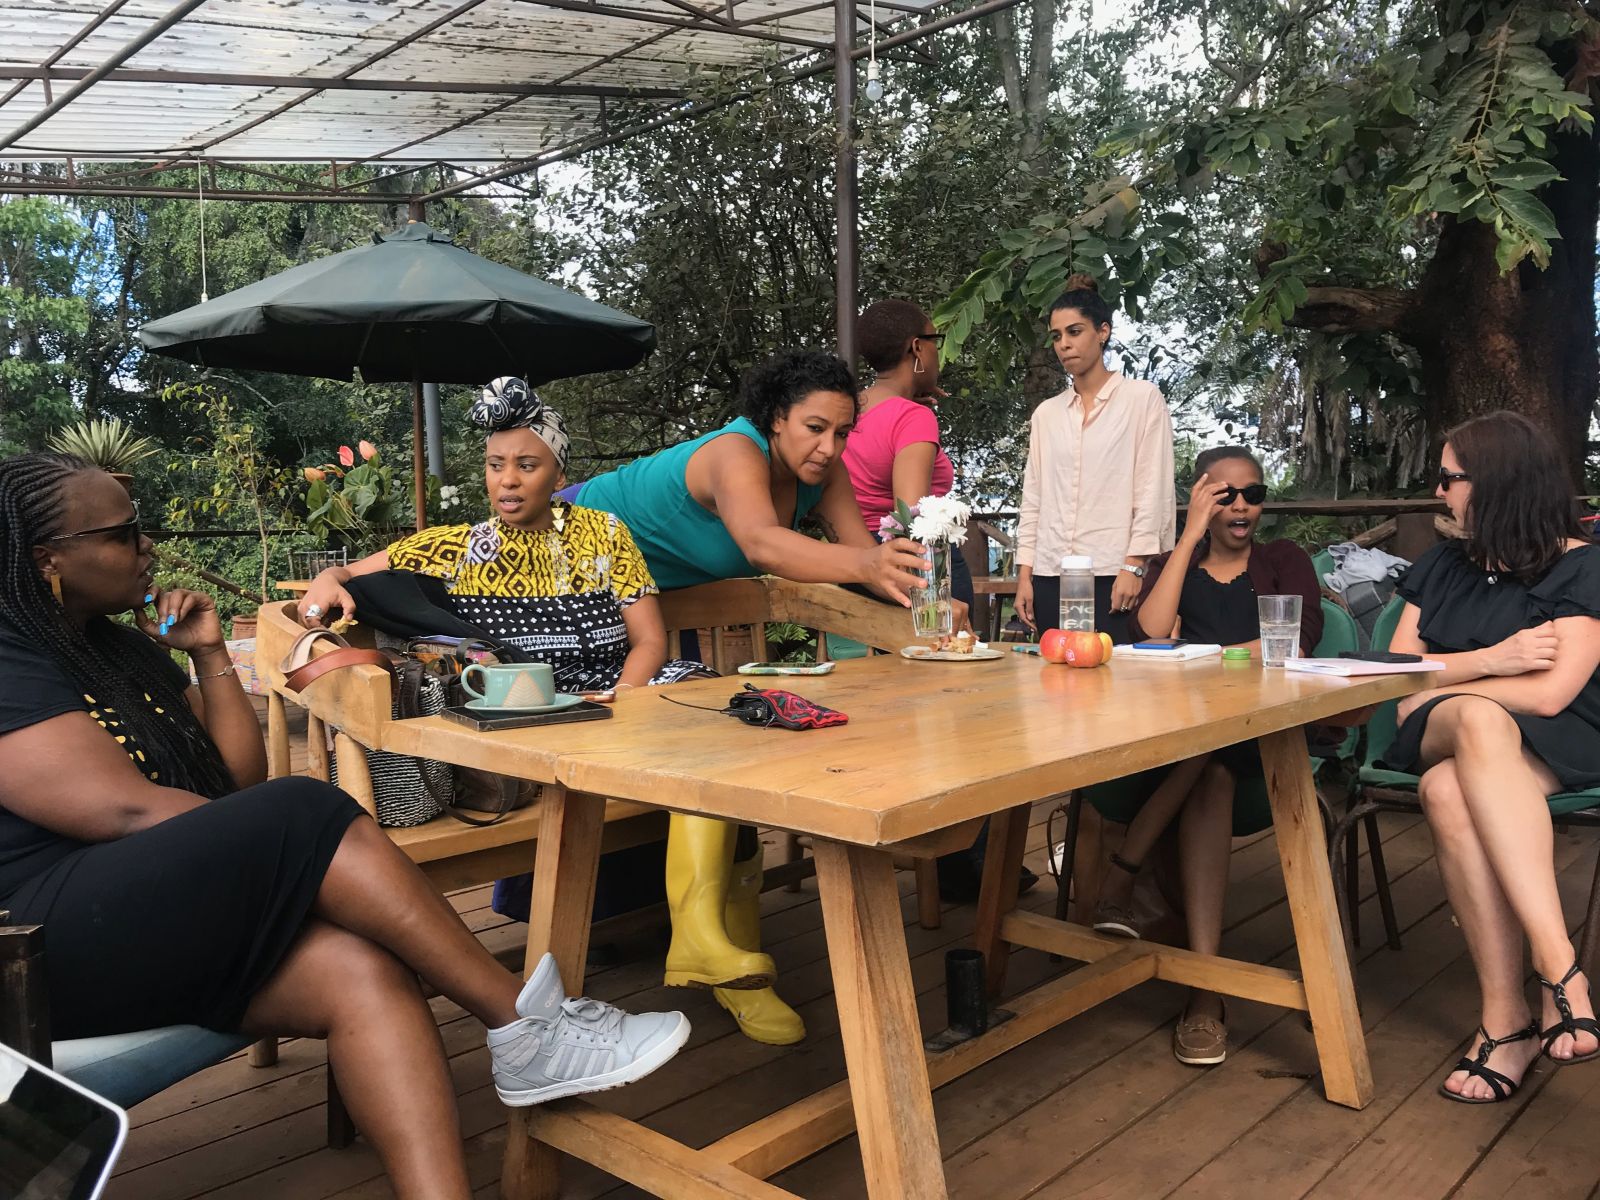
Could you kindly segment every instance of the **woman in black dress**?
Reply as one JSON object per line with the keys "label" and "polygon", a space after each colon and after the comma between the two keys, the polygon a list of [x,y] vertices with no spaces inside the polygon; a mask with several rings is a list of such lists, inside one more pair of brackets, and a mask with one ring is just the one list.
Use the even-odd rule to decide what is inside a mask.
{"label": "woman in black dress", "polygon": [[[1399,705],[1402,724],[1385,762],[1396,769],[1420,773],[1419,795],[1434,835],[1446,891],[1478,970],[1482,1020],[1469,1053],[1440,1087],[1443,1095],[1467,1103],[1488,1103],[1509,1098],[1540,1050],[1559,1066],[1600,1056],[1600,1026],[1594,1021],[1588,980],[1576,964],[1554,877],[1552,824],[1546,797],[1600,785],[1600,549],[1584,541],[1574,519],[1568,474],[1549,435],[1521,416],[1502,411],[1468,422],[1446,435],[1437,491],[1467,536],[1432,548],[1408,571],[1398,590],[1407,603],[1391,645],[1397,651],[1425,654],[1446,664],[1433,689],[1409,697]],[[1543,1016],[1533,1021],[1523,986],[1522,939],[1527,938],[1543,995]]]}
{"label": "woman in black dress", "polygon": [[[1154,559],[1129,624],[1135,639],[1179,637],[1190,642],[1259,648],[1258,594],[1298,594],[1302,596],[1301,647],[1308,654],[1320,639],[1323,624],[1315,568],[1303,549],[1286,539],[1259,544],[1254,537],[1267,492],[1260,463],[1243,447],[1221,447],[1198,455],[1187,523],[1175,549]],[[1121,936],[1141,936],[1130,906],[1134,879],[1164,831],[1177,820],[1181,882],[1190,950],[1213,956],[1219,952],[1232,837],[1268,827],[1271,817],[1257,744],[1253,741],[1089,789],[1086,798],[1106,817],[1129,825],[1121,854],[1113,854],[1095,914],[1095,930]],[[1216,1065],[1226,1060],[1225,1007],[1219,994],[1195,989],[1173,1031],[1174,1056],[1190,1066]]]}
{"label": "woman in black dress", "polygon": [[[629,1083],[672,1057],[689,1032],[681,1013],[628,1015],[592,1001],[568,999],[548,954],[525,985],[488,955],[426,878],[343,792],[312,779],[267,782],[260,722],[236,678],[210,597],[154,584],[150,542],[122,485],[83,461],[59,455],[29,455],[0,462],[0,905],[18,922],[43,924],[53,1031],[70,1039],[188,1023],[222,1031],[327,1038],[329,1062],[355,1120],[378,1152],[399,1196],[431,1200],[470,1197],[450,1077],[435,1022],[417,986],[418,974],[487,1024],[493,1081],[506,1104],[523,1105]],[[173,661],[170,650],[186,654],[196,682]],[[136,627],[107,619],[132,611]]]}

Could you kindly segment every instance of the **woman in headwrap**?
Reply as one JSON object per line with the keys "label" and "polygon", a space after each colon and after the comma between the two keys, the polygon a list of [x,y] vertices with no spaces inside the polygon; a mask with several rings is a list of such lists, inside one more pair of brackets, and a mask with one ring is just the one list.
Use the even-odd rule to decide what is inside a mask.
{"label": "woman in headwrap", "polygon": [[481,523],[434,527],[412,534],[353,564],[323,571],[298,605],[302,622],[313,627],[338,608],[350,617],[357,608],[344,585],[353,577],[392,568],[446,579],[459,615],[491,636],[553,665],[557,690],[570,693],[660,683],[706,673],[699,663],[667,662],[667,639],[653,580],[626,526],[614,515],[553,498],[563,484],[569,444],[562,419],[522,380],[505,376],[487,386],[469,414],[473,423],[486,431],[485,479],[492,515]]}
{"label": "woman in headwrap", "polygon": [[[654,581],[625,523],[614,514],[568,502],[552,494],[564,485],[568,443],[562,420],[521,379],[501,378],[487,386],[469,417],[486,432],[485,479],[493,516],[479,524],[435,527],[410,535],[363,560],[320,573],[298,606],[302,622],[313,627],[337,610],[354,615],[357,607],[344,585],[355,576],[392,568],[447,579],[460,616],[493,637],[530,652],[554,667],[557,689],[567,692],[637,686],[715,674],[699,663],[667,660],[667,637]],[[684,853],[681,843],[668,851],[669,876],[682,884],[674,912],[715,910],[715,921],[676,920],[666,967],[668,982],[714,985],[716,1000],[733,1014],[745,1034],[763,1042],[786,1045],[804,1038],[803,1021],[771,988],[776,966],[759,948],[760,845],[746,826],[736,870],[725,864],[715,880],[672,866]],[[495,907],[507,913],[526,905],[524,876],[500,883]],[[719,973],[714,979],[700,968],[709,961]],[[735,833],[727,826],[730,857]]]}

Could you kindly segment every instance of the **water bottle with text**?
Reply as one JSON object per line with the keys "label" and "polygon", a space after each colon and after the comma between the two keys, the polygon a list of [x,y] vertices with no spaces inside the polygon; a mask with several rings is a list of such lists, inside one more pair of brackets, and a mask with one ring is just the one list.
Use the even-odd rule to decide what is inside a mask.
{"label": "water bottle with text", "polygon": [[1092,559],[1087,556],[1066,556],[1060,562],[1060,629],[1093,632],[1096,626],[1095,599],[1095,582]]}

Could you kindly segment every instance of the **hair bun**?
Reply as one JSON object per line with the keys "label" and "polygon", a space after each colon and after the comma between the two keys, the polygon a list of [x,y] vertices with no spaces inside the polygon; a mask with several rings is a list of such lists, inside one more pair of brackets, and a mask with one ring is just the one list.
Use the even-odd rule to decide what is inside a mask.
{"label": "hair bun", "polygon": [[1069,275],[1065,282],[1064,290],[1068,292],[1077,291],[1087,291],[1098,294],[1099,290],[1097,280],[1087,273],[1079,272]]}

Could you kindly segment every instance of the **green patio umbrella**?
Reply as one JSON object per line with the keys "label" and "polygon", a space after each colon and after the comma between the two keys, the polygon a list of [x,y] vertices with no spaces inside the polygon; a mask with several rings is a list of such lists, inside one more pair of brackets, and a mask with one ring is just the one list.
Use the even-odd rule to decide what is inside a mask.
{"label": "green patio umbrella", "polygon": [[410,381],[413,386],[415,446],[414,481],[420,527],[423,511],[422,382],[483,383],[502,374],[519,374],[533,383],[638,365],[657,345],[653,325],[465,250],[420,221],[391,234],[374,236],[374,243],[302,265],[142,326],[138,338],[153,352],[206,366],[350,379],[357,371],[365,382]]}

